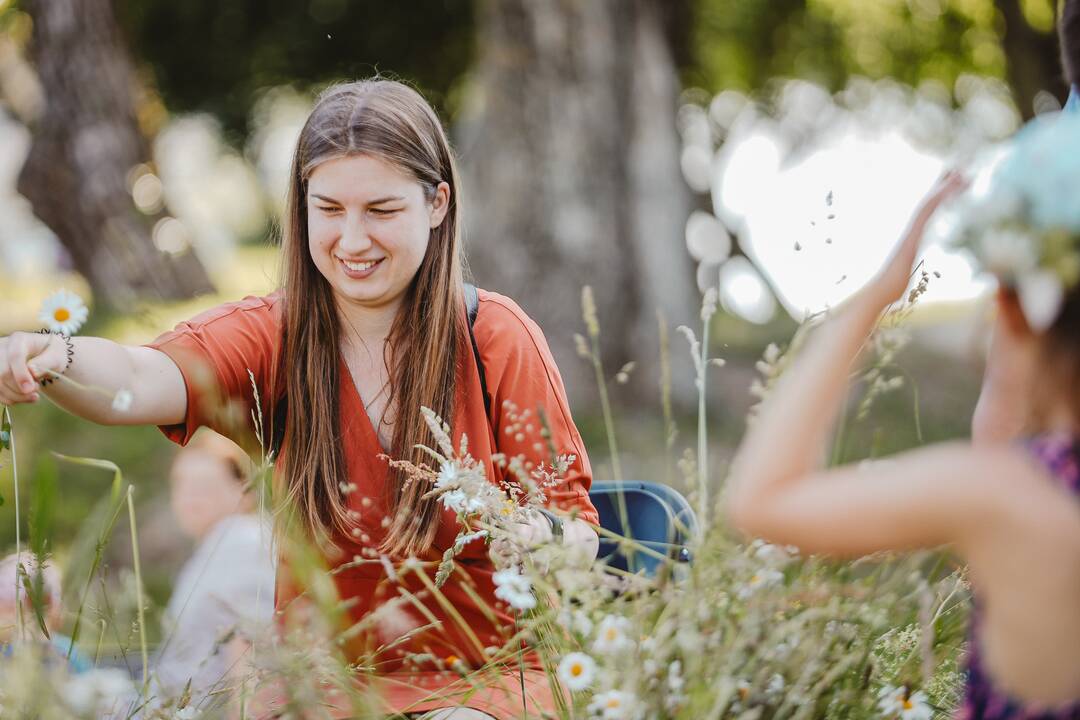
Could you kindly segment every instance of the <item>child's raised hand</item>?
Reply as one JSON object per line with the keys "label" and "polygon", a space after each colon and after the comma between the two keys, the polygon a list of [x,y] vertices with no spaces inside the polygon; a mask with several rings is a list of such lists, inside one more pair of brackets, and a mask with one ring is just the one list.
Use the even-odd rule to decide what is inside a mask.
{"label": "child's raised hand", "polygon": [[871,293],[875,301],[883,305],[891,304],[901,297],[907,288],[911,277],[913,265],[929,220],[942,203],[967,187],[968,181],[958,173],[951,171],[941,177],[920,204],[895,252],[878,275],[867,287],[867,291]]}

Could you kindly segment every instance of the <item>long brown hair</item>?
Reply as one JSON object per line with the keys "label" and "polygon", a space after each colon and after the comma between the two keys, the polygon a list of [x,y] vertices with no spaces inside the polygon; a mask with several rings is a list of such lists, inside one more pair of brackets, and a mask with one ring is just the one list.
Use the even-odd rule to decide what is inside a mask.
{"label": "long brown hair", "polygon": [[[309,256],[306,199],[309,176],[320,163],[343,156],[367,154],[397,166],[417,179],[430,202],[440,181],[450,187],[448,211],[442,223],[432,231],[424,259],[405,296],[385,345],[391,384],[388,407],[396,409],[390,456],[419,463],[425,458],[414,446],[433,442],[419,408],[428,407],[452,423],[456,367],[466,335],[463,299],[462,260],[459,242],[458,177],[450,147],[437,115],[418,92],[396,81],[374,79],[332,86],[320,95],[301,132],[294,155],[283,231],[284,303],[280,368],[289,410],[283,442],[288,448],[277,468],[289,499],[315,538],[337,533],[348,535],[357,526],[350,517],[344,486],[348,483],[339,427],[339,348],[341,329],[331,287]],[[406,481],[399,471],[392,470],[391,524],[381,550],[394,555],[418,555],[430,548],[437,529],[438,501],[420,498],[429,489]]]}

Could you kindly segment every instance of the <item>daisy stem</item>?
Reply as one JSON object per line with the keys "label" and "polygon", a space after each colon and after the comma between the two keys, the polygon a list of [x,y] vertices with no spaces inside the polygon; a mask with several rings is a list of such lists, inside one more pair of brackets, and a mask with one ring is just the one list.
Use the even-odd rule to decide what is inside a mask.
{"label": "daisy stem", "polygon": [[134,485],[128,485],[127,499],[132,547],[132,554],[136,584],[136,596],[142,666],[142,673],[143,695],[148,691],[148,654],[145,630],[144,604],[136,520],[133,502]]}
{"label": "daisy stem", "polygon": [[[22,560],[21,553],[21,533],[20,526],[21,522],[19,492],[19,480],[17,466],[16,444],[13,420],[9,408],[5,406],[3,410],[5,422],[3,424],[7,426],[10,434],[10,447],[12,458],[13,492],[14,500],[16,552],[17,563],[21,564]],[[24,640],[25,626],[22,604],[20,594],[21,577],[17,567],[15,575],[15,597],[17,633],[16,637],[20,640]]]}

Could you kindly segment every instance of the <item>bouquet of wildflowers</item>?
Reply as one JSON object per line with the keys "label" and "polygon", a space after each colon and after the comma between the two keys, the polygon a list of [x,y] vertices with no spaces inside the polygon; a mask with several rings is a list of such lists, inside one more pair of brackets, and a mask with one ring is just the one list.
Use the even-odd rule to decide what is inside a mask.
{"label": "bouquet of wildflowers", "polygon": [[1037,331],[1047,329],[1056,319],[1066,292],[1080,280],[1080,203],[1076,189],[1080,181],[1080,113],[1062,113],[1042,116],[1028,124],[999,152],[986,179],[977,179],[971,191],[956,203],[955,241],[973,253],[980,267],[993,274],[1007,287],[1015,291],[1029,325]]}

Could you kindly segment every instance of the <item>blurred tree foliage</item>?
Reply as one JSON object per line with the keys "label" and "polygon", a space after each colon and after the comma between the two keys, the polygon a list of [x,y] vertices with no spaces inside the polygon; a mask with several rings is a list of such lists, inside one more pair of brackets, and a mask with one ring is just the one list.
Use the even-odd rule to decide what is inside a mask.
{"label": "blurred tree foliage", "polygon": [[[117,14],[134,53],[149,70],[170,111],[207,111],[218,117],[234,138],[245,135],[251,107],[265,88],[286,84],[302,87],[381,72],[404,77],[417,84],[447,118],[459,108],[461,81],[475,60],[477,0],[425,0],[413,4],[363,0],[116,0]],[[775,77],[804,77],[838,90],[853,73],[874,78],[893,77],[912,86],[933,78],[950,87],[964,71],[998,77],[1014,83],[1019,107],[1030,115],[1031,99],[1040,88],[1064,95],[1057,64],[1054,32],[1055,0],[694,0],[670,19],[672,49],[686,84],[716,92],[728,87],[753,92]]]}
{"label": "blurred tree foliage", "polygon": [[754,92],[776,77],[803,77],[837,90],[854,74],[875,78],[892,77],[914,86],[925,80],[938,80],[951,89],[960,74],[967,72],[1007,79],[1013,86],[1019,108],[1030,116],[1033,97],[1042,88],[1064,97],[1054,32],[1055,0],[807,0],[696,0],[691,42],[694,61],[684,72],[686,83],[715,92],[727,88]]}
{"label": "blurred tree foliage", "polygon": [[405,3],[359,0],[116,0],[116,11],[134,53],[149,69],[167,107],[173,112],[207,111],[218,117],[234,139],[245,134],[250,110],[262,90],[282,85],[306,86],[381,73],[401,77],[415,84],[445,115],[454,109],[456,86],[468,67],[473,55],[473,0],[429,0]]}

